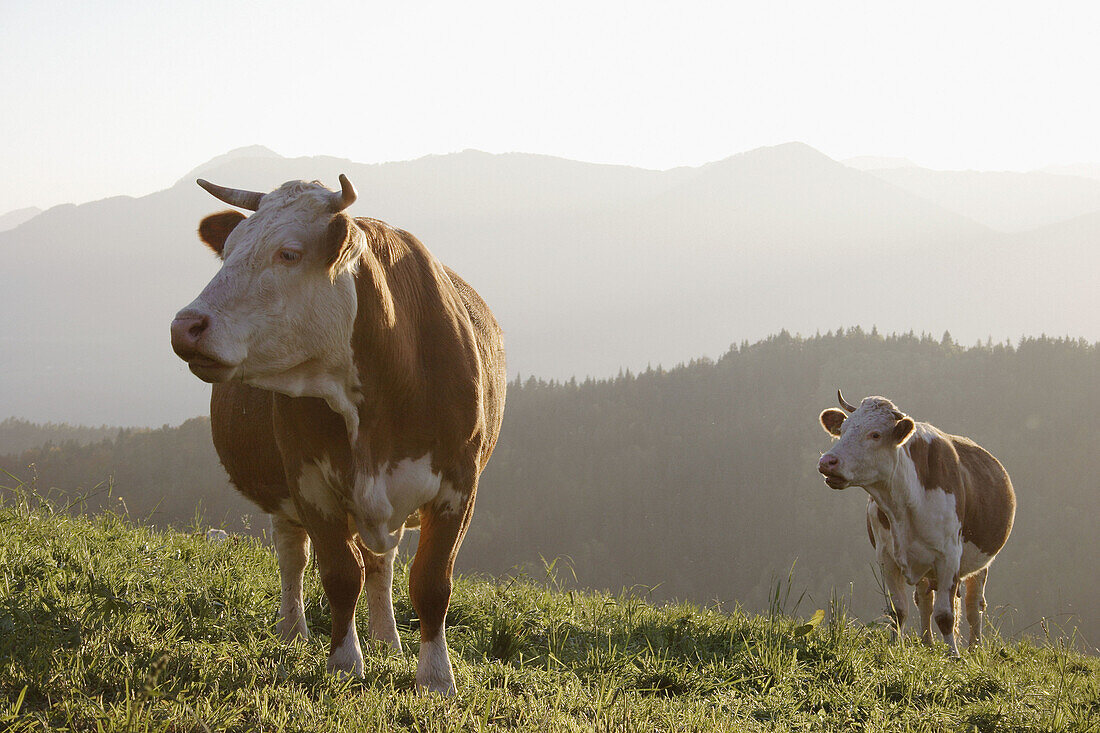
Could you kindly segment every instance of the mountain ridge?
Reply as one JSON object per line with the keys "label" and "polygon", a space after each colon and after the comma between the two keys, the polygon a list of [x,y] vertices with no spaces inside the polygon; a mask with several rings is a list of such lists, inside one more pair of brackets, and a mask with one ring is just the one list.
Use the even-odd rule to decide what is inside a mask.
{"label": "mountain ridge", "polygon": [[[486,297],[505,330],[511,372],[558,378],[598,376],[723,353],[729,344],[782,331],[809,333],[845,324],[900,331],[951,332],[964,340],[1048,332],[1097,338],[1093,290],[1082,278],[1089,250],[1061,243],[1070,231],[1051,230],[1027,235],[1000,233],[868,173],[855,170],[800,142],[743,152],[703,166],[660,171],[517,153],[466,152],[391,163],[361,164],[332,156],[285,158],[265,148],[240,148],[194,169],[221,185],[265,191],[293,178],[317,179],[334,188],[340,173],[347,173],[360,192],[350,214],[379,218],[411,232]],[[156,426],[204,412],[208,391],[169,350],[168,322],[212,277],[219,264],[194,236],[200,218],[225,206],[182,178],[169,188],[136,198],[123,196],[50,209],[0,237],[11,270],[22,274],[0,292],[0,311],[15,314],[0,326],[0,377],[4,385],[0,412],[40,420]],[[1069,276],[1034,254],[1044,248],[1069,254],[1074,270]],[[860,287],[836,286],[855,277]]]}

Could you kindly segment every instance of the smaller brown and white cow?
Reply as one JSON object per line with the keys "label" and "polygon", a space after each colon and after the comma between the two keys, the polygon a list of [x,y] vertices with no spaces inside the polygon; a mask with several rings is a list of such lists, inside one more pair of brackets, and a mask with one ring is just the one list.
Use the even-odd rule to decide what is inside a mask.
{"label": "smaller brown and white cow", "polygon": [[908,610],[905,583],[917,586],[914,598],[921,615],[922,641],[932,645],[931,620],[933,616],[953,655],[958,655],[955,632],[960,579],[966,582],[965,606],[972,647],[980,642],[988,567],[1009,536],[1015,515],[1015,496],[1009,476],[997,459],[968,438],[947,434],[928,423],[916,422],[898,410],[890,400],[879,396],[865,397],[858,408],[846,402],[838,389],[838,400],[845,411],[834,408],[823,410],[819,420],[826,431],[839,439],[831,450],[821,456],[818,467],[829,487],[839,490],[860,485],[871,495],[867,509],[868,531],[892,599],[896,637],[900,637]]}

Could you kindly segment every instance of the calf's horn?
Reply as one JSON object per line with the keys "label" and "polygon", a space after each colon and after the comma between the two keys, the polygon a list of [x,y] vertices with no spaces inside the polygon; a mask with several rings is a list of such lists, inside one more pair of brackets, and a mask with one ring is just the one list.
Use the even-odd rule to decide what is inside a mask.
{"label": "calf's horn", "polygon": [[839,403],[843,408],[849,412],[855,412],[857,408],[846,401],[843,397],[840,389],[838,389],[837,394]]}
{"label": "calf's horn", "polygon": [[256,211],[264,194],[240,189],[229,188],[213,184],[203,179],[197,179],[196,183],[212,195],[227,204],[252,211]]}
{"label": "calf's horn", "polygon": [[341,191],[339,194],[333,193],[334,207],[337,212],[345,210],[357,200],[357,193],[355,188],[348,178],[344,174],[340,174],[339,178],[341,186]]}

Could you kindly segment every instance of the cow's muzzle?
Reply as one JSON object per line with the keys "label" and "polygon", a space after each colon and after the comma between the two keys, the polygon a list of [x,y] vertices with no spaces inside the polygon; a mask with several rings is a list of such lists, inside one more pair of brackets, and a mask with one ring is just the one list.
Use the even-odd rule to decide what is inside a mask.
{"label": "cow's muzzle", "polygon": [[171,341],[174,352],[182,359],[187,362],[190,370],[203,381],[210,383],[226,381],[232,377],[236,369],[235,365],[227,364],[202,351],[202,339],[210,324],[209,316],[184,312],[177,315],[171,326]]}
{"label": "cow's muzzle", "polygon": [[839,458],[831,453],[827,453],[821,456],[818,466],[818,471],[824,476],[826,484],[831,488],[837,490],[841,490],[848,487],[849,481],[839,473]]}

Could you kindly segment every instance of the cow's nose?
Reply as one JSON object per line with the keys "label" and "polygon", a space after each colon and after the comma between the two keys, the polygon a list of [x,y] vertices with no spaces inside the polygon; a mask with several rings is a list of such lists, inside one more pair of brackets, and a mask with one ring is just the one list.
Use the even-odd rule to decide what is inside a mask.
{"label": "cow's nose", "polygon": [[173,349],[177,355],[186,360],[196,355],[198,350],[198,342],[209,325],[209,319],[207,315],[178,315],[173,321],[171,327],[171,341]]}
{"label": "cow's nose", "polygon": [[819,461],[818,470],[823,473],[833,470],[839,463],[839,458],[831,453],[827,453],[822,455]]}

